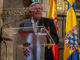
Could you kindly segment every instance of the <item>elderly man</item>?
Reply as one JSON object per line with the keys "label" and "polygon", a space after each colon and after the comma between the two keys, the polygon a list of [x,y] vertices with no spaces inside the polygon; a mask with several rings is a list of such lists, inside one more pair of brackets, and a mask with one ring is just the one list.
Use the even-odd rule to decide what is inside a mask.
{"label": "elderly man", "polygon": [[[24,20],[20,25],[20,27],[33,27],[35,33],[36,31],[37,33],[37,29],[34,28],[34,26],[45,26],[45,27],[49,32],[51,36],[55,43],[56,44],[58,44],[59,41],[57,40],[59,40],[57,35],[54,23],[52,19],[42,17],[42,8],[40,4],[41,3],[32,3],[30,6],[29,11],[31,15],[31,18],[27,19]],[[51,46],[49,49],[47,45],[45,48],[45,49],[45,60],[53,60],[54,56],[53,58]],[[45,29],[43,28],[41,28],[41,32],[45,32]],[[50,40],[49,42],[50,39],[47,39],[47,42],[50,43]],[[39,59],[38,58],[38,60],[39,60]]]}

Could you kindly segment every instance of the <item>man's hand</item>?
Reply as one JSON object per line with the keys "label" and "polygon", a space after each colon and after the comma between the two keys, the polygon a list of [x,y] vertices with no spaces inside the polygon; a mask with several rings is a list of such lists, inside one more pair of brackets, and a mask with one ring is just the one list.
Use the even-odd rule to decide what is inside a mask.
{"label": "man's hand", "polygon": [[47,31],[45,28],[41,28],[40,31],[40,32],[45,33],[50,33],[50,29],[49,26]]}

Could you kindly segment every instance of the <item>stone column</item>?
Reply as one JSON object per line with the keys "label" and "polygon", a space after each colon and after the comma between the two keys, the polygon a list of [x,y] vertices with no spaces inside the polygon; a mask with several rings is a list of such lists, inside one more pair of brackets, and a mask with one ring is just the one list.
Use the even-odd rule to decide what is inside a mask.
{"label": "stone column", "polygon": [[3,24],[2,18],[3,8],[3,0],[0,0],[0,29]]}
{"label": "stone column", "polygon": [[3,36],[2,34],[2,36],[3,40],[1,44],[1,60],[13,60],[13,56],[14,58],[13,53],[13,44],[12,37],[13,33],[14,33],[16,32],[12,29],[8,29],[11,27],[7,28],[9,27],[4,27],[2,31]]}
{"label": "stone column", "polygon": [[[0,0],[0,37],[1,35],[1,28],[3,24],[1,14],[2,16],[3,4],[3,0]],[[1,42],[0,43],[0,60],[1,60]],[[1,40],[1,37],[0,39]]]}
{"label": "stone column", "polygon": [[4,40],[6,41],[2,41],[1,46],[1,60],[13,60],[13,46],[12,48],[13,44],[12,46],[13,42],[12,41],[8,41]]}

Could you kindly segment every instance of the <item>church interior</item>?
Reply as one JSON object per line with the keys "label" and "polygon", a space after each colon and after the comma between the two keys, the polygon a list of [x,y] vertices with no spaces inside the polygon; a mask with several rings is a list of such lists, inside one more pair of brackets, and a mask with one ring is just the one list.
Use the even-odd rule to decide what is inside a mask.
{"label": "church interior", "polygon": [[[13,49],[14,51],[13,46],[13,42],[11,38],[13,37],[11,35],[16,32],[13,30],[9,31],[9,30],[5,28],[16,28],[20,27],[18,26],[20,23],[20,22],[24,21],[22,20],[30,17],[29,10],[29,6],[32,2],[32,0],[0,0],[0,31],[1,37],[0,41],[1,39],[0,44],[0,60],[12,60],[14,59],[15,60],[17,59],[13,57],[15,56],[13,56],[14,54]],[[63,60],[64,43],[65,34],[66,22],[67,8],[68,7],[67,4],[68,4],[67,0],[55,0],[57,9],[57,14],[58,28],[59,43],[59,60]],[[80,7],[80,0],[76,0],[75,5],[76,9],[75,12],[76,10],[77,24],[78,30],[79,42],[78,44],[80,45],[80,9],[79,11]],[[38,2],[42,5],[43,9],[42,14],[43,17],[48,17],[48,13],[49,9],[50,0],[38,0]],[[79,57],[80,55],[80,51],[79,51]],[[80,46],[79,48],[79,49],[80,50]],[[16,47],[15,49],[17,49]],[[8,56],[8,59],[7,58]]]}

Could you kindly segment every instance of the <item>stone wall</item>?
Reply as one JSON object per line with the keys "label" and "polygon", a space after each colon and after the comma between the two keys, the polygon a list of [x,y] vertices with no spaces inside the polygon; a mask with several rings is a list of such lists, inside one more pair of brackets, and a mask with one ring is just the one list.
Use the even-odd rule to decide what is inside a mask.
{"label": "stone wall", "polygon": [[[3,0],[0,0],[0,37],[1,35],[1,28],[3,24],[2,18],[3,8]],[[1,41],[0,42],[0,60],[1,60]],[[1,40],[1,36],[0,39]]]}
{"label": "stone wall", "polygon": [[49,7],[49,0],[39,0],[39,1],[41,4],[43,8],[43,15],[42,13],[43,17],[48,17],[48,13]]}
{"label": "stone wall", "polygon": [[[10,26],[14,27],[18,26],[15,24],[18,24],[19,20],[21,20],[21,18],[19,17],[23,16],[26,11],[25,11],[24,10],[26,9],[23,4],[23,2],[22,4],[23,0],[4,0],[3,7],[4,12],[3,15],[4,25],[7,24],[7,25],[10,24]],[[24,11],[23,13],[22,11],[23,11]]]}
{"label": "stone wall", "polygon": [[[1,32],[3,33],[2,36],[2,37],[4,41],[2,41],[0,49],[0,51],[1,57],[0,55],[1,60],[7,60],[5,59],[12,60],[13,60],[13,42],[11,38],[12,38],[11,35],[13,30],[9,31],[10,30],[6,30],[4,29],[8,28],[18,27],[19,23],[24,19],[25,15],[27,16],[26,13],[27,15],[28,8],[26,7],[24,7],[23,2],[25,0],[0,0],[0,27],[1,25],[4,27],[2,27],[3,29]],[[3,26],[2,23],[2,21],[4,21],[3,24]],[[28,1],[30,0],[26,0]],[[3,12],[2,13],[2,11],[3,11]],[[2,15],[1,16],[1,14],[2,14]]]}

